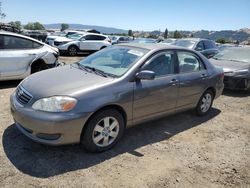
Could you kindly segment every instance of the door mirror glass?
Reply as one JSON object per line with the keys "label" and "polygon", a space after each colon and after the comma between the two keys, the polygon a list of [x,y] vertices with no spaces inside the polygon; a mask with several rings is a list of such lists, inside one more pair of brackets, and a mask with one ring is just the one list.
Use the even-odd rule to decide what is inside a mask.
{"label": "door mirror glass", "polygon": [[155,73],[152,71],[147,70],[143,70],[139,72],[136,74],[136,79],[143,80],[153,80],[155,77]]}
{"label": "door mirror glass", "polygon": [[196,50],[197,51],[201,51],[204,50],[200,47],[197,47]]}

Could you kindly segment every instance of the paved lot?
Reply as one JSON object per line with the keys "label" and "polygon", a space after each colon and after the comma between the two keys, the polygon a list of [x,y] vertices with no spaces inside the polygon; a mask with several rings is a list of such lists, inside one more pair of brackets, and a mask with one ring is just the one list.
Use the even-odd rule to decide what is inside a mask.
{"label": "paved lot", "polygon": [[[16,129],[9,111],[9,97],[19,82],[0,82],[0,137],[1,141],[0,148],[0,187],[125,187],[246,187],[250,187],[250,94],[242,92],[231,92],[227,91],[214,103],[214,107],[209,115],[201,118],[195,116],[191,111],[144,124],[128,129],[120,143],[113,150],[98,154],[87,153],[78,145],[55,147],[40,145],[29,140]],[[61,57],[62,62],[72,63],[83,57]]]}

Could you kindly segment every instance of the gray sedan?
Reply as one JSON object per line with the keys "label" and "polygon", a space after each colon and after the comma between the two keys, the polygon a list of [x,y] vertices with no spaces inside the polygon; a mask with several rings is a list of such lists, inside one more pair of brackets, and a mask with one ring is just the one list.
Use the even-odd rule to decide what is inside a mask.
{"label": "gray sedan", "polygon": [[225,75],[224,81],[225,87],[226,88],[236,90],[246,90],[250,91],[250,47],[231,47],[229,48],[224,48],[210,60],[215,66],[223,68]]}
{"label": "gray sedan", "polygon": [[97,152],[107,150],[116,144],[123,134],[125,128],[149,120],[190,109],[194,109],[198,115],[204,115],[208,113],[212,105],[214,99],[220,96],[223,90],[223,69],[215,68],[201,53],[178,47],[165,46],[158,44],[121,44],[109,47],[86,58],[78,63],[40,72],[30,76],[21,83],[11,97],[11,111],[17,127],[26,136],[35,141],[46,144],[57,145],[75,143],[81,143],[88,151]]}

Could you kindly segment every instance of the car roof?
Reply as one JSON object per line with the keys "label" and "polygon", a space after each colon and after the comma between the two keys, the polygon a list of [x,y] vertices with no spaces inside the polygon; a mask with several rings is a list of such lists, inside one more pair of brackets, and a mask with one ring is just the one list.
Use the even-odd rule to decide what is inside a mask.
{"label": "car roof", "polygon": [[11,32],[5,31],[0,30],[0,35],[7,35],[19,37],[34,41],[35,42],[42,44],[45,44],[41,42],[40,41],[30,37],[24,35]]}
{"label": "car roof", "polygon": [[109,36],[101,34],[96,33],[86,32],[85,31],[84,36],[89,35],[94,35],[107,37]]}
{"label": "car roof", "polygon": [[172,45],[167,45],[163,43],[124,43],[122,44],[118,44],[115,46],[122,46],[126,47],[139,48],[148,50],[152,51],[150,50],[159,50],[170,49],[175,50],[173,49],[185,50],[194,51],[183,47],[180,47]]}

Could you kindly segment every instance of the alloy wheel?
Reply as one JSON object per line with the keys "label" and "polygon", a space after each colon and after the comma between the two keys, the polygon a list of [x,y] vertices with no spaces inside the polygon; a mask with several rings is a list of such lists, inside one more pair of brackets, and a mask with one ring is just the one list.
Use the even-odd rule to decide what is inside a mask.
{"label": "alloy wheel", "polygon": [[202,99],[201,106],[201,110],[204,114],[206,112],[210,109],[212,102],[212,97],[210,93],[206,93],[203,97]]}
{"label": "alloy wheel", "polygon": [[74,47],[70,47],[69,50],[69,55],[73,56],[77,54],[77,49]]}
{"label": "alloy wheel", "polygon": [[95,126],[93,130],[92,137],[94,144],[100,147],[104,147],[108,146],[114,142],[118,135],[119,131],[119,123],[117,119],[113,117],[106,117],[102,119],[101,119]]}

